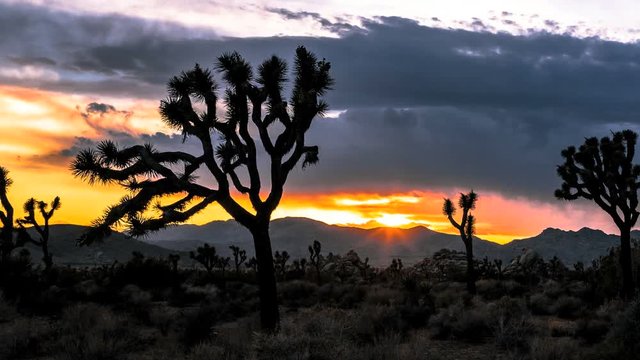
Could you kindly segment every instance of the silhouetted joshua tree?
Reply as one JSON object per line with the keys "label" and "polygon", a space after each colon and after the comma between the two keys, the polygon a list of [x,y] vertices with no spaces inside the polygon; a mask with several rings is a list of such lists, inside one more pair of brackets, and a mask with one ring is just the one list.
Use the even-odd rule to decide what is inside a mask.
{"label": "silhouetted joshua tree", "polygon": [[633,293],[634,288],[632,272],[630,234],[631,229],[636,223],[640,214],[637,209],[640,166],[633,163],[637,134],[629,129],[619,132],[612,133],[612,137],[604,137],[599,140],[595,137],[589,138],[577,149],[572,145],[561,152],[565,162],[557,167],[557,172],[563,181],[561,188],[555,191],[555,196],[560,199],[569,200],[584,198],[593,201],[611,217],[620,231],[620,262],[622,270],[622,296],[628,299]]}
{"label": "silhouetted joshua tree", "polygon": [[[324,60],[319,60],[303,47],[298,47],[295,54],[291,102],[286,101],[282,93],[287,81],[287,63],[274,55],[260,65],[255,76],[250,65],[236,52],[219,56],[216,68],[228,86],[225,92],[226,117],[220,120],[216,115],[217,105],[216,84],[210,71],[197,65],[191,70],[171,79],[168,85],[169,97],[161,102],[160,112],[165,123],[183,134],[184,138],[195,137],[203,148],[200,154],[191,154],[179,151],[158,152],[151,144],[134,146],[122,149],[110,141],[103,141],[94,149],[84,150],[78,154],[72,166],[74,174],[90,182],[118,183],[132,192],[117,204],[108,209],[103,217],[97,220],[92,230],[79,239],[81,243],[87,243],[110,234],[112,226],[122,220],[129,225],[131,235],[139,235],[185,221],[212,203],[217,203],[238,222],[249,230],[253,236],[258,269],[261,323],[265,330],[275,330],[279,322],[276,285],[269,232],[270,217],[282,199],[287,178],[301,160],[303,168],[318,161],[318,146],[308,146],[305,135],[315,117],[324,113],[328,107],[321,98],[334,82],[329,74],[330,64]],[[268,162],[268,190],[264,189],[263,176],[259,173],[258,145],[252,134],[260,141]],[[156,211],[151,217],[146,211],[153,202],[169,195],[184,196],[175,202],[157,206]],[[210,174],[217,186],[211,187],[209,182],[197,182],[196,171],[202,168]],[[242,207],[238,197],[248,197],[251,208]]]}
{"label": "silhouetted joshua tree", "polygon": [[321,244],[318,240],[314,240],[313,244],[308,246],[309,254],[309,260],[311,264],[314,268],[316,273],[316,280],[319,286],[321,283],[321,272],[323,265],[324,260],[321,254]]}
{"label": "silhouetted joshua tree", "polygon": [[171,265],[172,272],[177,273],[178,269],[178,263],[180,259],[180,255],[176,254],[169,254],[167,258],[169,262]]}
{"label": "silhouetted joshua tree", "polygon": [[[50,237],[49,223],[54,214],[61,206],[60,198],[56,196],[50,205],[42,201],[38,201],[33,198],[28,199],[24,205],[25,217],[17,220],[19,231],[18,235],[24,243],[29,242],[41,248],[43,255],[43,260],[46,270],[50,270],[53,264],[52,259],[52,255],[49,251],[49,235]],[[32,226],[40,238],[35,240],[27,231],[25,226]],[[39,224],[36,218],[36,209],[39,213],[43,220],[43,225]]]}
{"label": "silhouetted joshua tree", "polygon": [[216,264],[220,269],[221,270],[222,278],[224,279],[226,272],[227,267],[229,267],[231,259],[230,257],[218,257]]}
{"label": "silhouetted joshua tree", "polygon": [[290,258],[290,256],[287,251],[281,251],[283,252],[276,251],[274,255],[274,264],[276,273],[281,278],[279,279],[284,279],[285,274],[286,270],[286,264]]}
{"label": "silhouetted joshua tree", "polygon": [[241,265],[247,260],[247,258],[246,251],[234,245],[229,246],[229,247],[232,251],[232,253],[234,260],[234,261],[235,272],[237,276],[240,272]]}
{"label": "silhouetted joshua tree", "polygon": [[17,245],[14,241],[14,209],[8,198],[7,194],[8,188],[12,185],[13,181],[9,176],[9,171],[0,165],[0,205],[2,206],[2,210],[0,210],[0,220],[2,224],[2,228],[0,231],[0,257],[3,264],[6,264],[13,250]]}
{"label": "silhouetted joshua tree", "polygon": [[219,259],[215,247],[209,245],[205,243],[203,246],[197,248],[196,252],[190,251],[190,258],[195,260],[199,263],[205,268],[208,273],[212,272],[215,266],[217,266]]}
{"label": "silhouetted joshua tree", "polygon": [[474,266],[473,245],[473,239],[475,220],[474,216],[469,212],[475,208],[477,200],[477,194],[471,191],[467,194],[461,193],[458,202],[458,206],[463,212],[460,224],[453,217],[456,211],[456,209],[450,199],[446,198],[443,205],[443,212],[448,218],[450,222],[459,232],[465,246],[467,263],[467,291],[471,294],[476,294],[476,289],[475,282],[476,278]]}

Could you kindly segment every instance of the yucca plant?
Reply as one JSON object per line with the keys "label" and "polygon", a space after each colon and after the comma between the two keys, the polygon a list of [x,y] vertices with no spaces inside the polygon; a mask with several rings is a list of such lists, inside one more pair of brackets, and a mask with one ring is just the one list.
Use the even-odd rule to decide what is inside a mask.
{"label": "yucca plant", "polygon": [[633,294],[634,286],[631,257],[630,233],[640,214],[638,210],[638,194],[640,170],[640,166],[633,163],[638,134],[630,130],[626,130],[613,133],[611,137],[604,137],[600,139],[595,137],[587,138],[583,144],[577,149],[572,145],[561,152],[565,162],[557,167],[557,172],[563,181],[560,188],[555,191],[555,195],[558,199],[569,200],[575,200],[581,198],[592,200],[611,217],[620,232],[620,262],[622,270],[622,296],[629,299]]}
{"label": "yucca plant", "polygon": [[0,231],[0,257],[3,264],[6,264],[10,256],[12,251],[16,246],[14,239],[14,210],[12,205],[8,198],[7,192],[9,187],[11,186],[13,182],[9,175],[9,171],[4,167],[0,166],[0,205],[2,206],[2,210],[0,210],[0,221],[2,224],[2,228]]}
{"label": "yucca plant", "polygon": [[466,276],[467,284],[467,291],[471,294],[476,294],[476,288],[475,282],[476,278],[476,273],[474,265],[473,244],[473,236],[475,232],[475,218],[470,211],[475,209],[476,203],[478,198],[475,192],[471,191],[467,194],[461,193],[458,202],[458,206],[463,212],[462,217],[459,223],[452,217],[456,213],[456,209],[451,200],[446,198],[443,205],[443,212],[447,217],[452,225],[457,229],[465,246],[467,265],[467,272]]}
{"label": "yucca plant", "polygon": [[[17,220],[19,228],[18,236],[22,243],[29,242],[41,248],[43,255],[43,260],[46,270],[50,270],[53,264],[52,255],[49,251],[49,245],[50,229],[49,231],[50,220],[54,214],[61,206],[60,197],[55,197],[51,204],[31,198],[26,201],[24,205],[24,211],[26,215],[22,218]],[[39,239],[34,239],[27,231],[25,226],[32,226],[38,235]],[[43,223],[39,224],[36,218],[36,210],[42,218]]]}
{"label": "yucca plant", "polygon": [[[211,71],[198,66],[171,79],[168,85],[169,96],[160,103],[160,113],[164,122],[187,138],[196,138],[203,150],[197,154],[174,151],[160,152],[150,144],[121,148],[111,141],[103,141],[96,148],[80,151],[72,165],[73,173],[91,183],[119,183],[130,193],[107,211],[79,241],[86,243],[105,237],[117,223],[126,225],[131,235],[137,236],[175,224],[184,222],[213,203],[217,203],[238,222],[249,230],[253,236],[257,263],[262,327],[268,330],[276,329],[279,322],[276,283],[269,230],[271,216],[283,197],[285,183],[290,173],[301,160],[303,168],[318,161],[318,147],[307,144],[305,135],[315,118],[327,111],[327,105],[321,98],[334,82],[329,74],[330,64],[299,46],[295,54],[292,95],[288,103],[282,93],[287,79],[287,63],[275,55],[261,63],[255,75],[251,65],[237,53],[224,54],[218,58],[215,70],[221,74],[226,86],[224,93],[226,116],[220,120],[216,114],[218,101],[217,86]],[[268,174],[259,173],[258,142],[262,144],[268,163]],[[196,179],[197,170],[210,174],[216,186]],[[179,200],[166,204],[150,205],[169,196],[180,196]],[[244,208],[237,199],[245,195],[252,208]]]}

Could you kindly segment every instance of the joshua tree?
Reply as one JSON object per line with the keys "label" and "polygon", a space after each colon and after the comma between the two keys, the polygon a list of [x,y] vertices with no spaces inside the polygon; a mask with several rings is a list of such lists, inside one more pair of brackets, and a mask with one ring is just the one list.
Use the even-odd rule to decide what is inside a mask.
{"label": "joshua tree", "polygon": [[318,240],[314,240],[313,244],[308,246],[309,254],[309,259],[311,264],[314,268],[316,272],[316,279],[318,284],[322,283],[321,282],[321,270],[323,265],[323,261],[321,253],[321,244]]}
{"label": "joshua tree", "polygon": [[[50,237],[49,224],[50,220],[56,211],[61,207],[60,198],[56,196],[50,204],[31,198],[24,203],[24,210],[26,214],[24,218],[16,220],[19,226],[19,237],[23,240],[20,242],[30,242],[41,248],[43,255],[43,261],[45,265],[45,269],[48,270],[52,267],[52,255],[49,251],[49,235]],[[34,239],[25,229],[25,225],[33,227],[38,234],[39,240]],[[43,224],[41,225],[37,222],[36,215],[36,208],[43,219]]]}
{"label": "joshua tree", "polygon": [[195,254],[192,250],[190,253],[190,258],[195,260],[202,265],[203,265],[208,273],[211,273],[219,261],[217,253],[215,247],[207,245],[206,243],[202,246],[197,248]]}
{"label": "joshua tree", "polygon": [[279,275],[280,279],[284,279],[284,277],[286,270],[286,264],[290,258],[290,256],[287,251],[282,251],[282,254],[278,251],[276,251],[274,255],[274,264],[276,273]]}
{"label": "joshua tree", "polygon": [[171,265],[172,271],[175,273],[177,273],[178,269],[178,263],[180,259],[180,255],[176,254],[169,254],[167,258],[169,262]]}
{"label": "joshua tree", "polygon": [[2,223],[2,228],[0,231],[0,258],[5,265],[12,251],[16,246],[13,235],[14,231],[14,210],[9,200],[8,201],[7,191],[13,182],[9,175],[9,171],[0,165],[0,205],[2,206],[2,210],[0,210],[0,220]]}
{"label": "joshua tree", "polygon": [[474,209],[477,201],[477,194],[471,191],[467,194],[461,193],[458,202],[458,206],[463,212],[461,220],[459,224],[453,217],[456,211],[456,209],[450,199],[446,198],[443,205],[443,212],[448,218],[450,222],[459,232],[465,246],[467,263],[467,291],[471,294],[476,294],[474,261],[473,250],[473,239],[475,220],[474,216],[470,214],[470,211]]}
{"label": "joshua tree", "polygon": [[247,260],[247,258],[246,251],[234,245],[229,246],[229,247],[232,251],[232,253],[234,260],[234,261],[235,272],[237,276],[240,272],[241,265]]}
{"label": "joshua tree", "polygon": [[229,267],[231,259],[229,258],[231,257],[218,257],[216,262],[217,266],[221,269],[222,274],[222,278],[224,279],[226,271],[226,268]]}
{"label": "joshua tree", "polygon": [[[238,222],[249,230],[253,236],[258,269],[261,321],[264,330],[275,330],[279,322],[276,282],[274,272],[269,227],[271,216],[283,197],[285,182],[292,171],[300,161],[303,168],[318,161],[318,147],[307,145],[305,135],[315,117],[324,113],[329,106],[320,99],[331,86],[333,81],[329,74],[330,64],[324,60],[319,60],[302,46],[296,50],[290,103],[282,96],[287,78],[287,63],[274,55],[259,66],[255,77],[251,66],[236,52],[219,56],[216,68],[228,86],[225,91],[226,117],[220,120],[216,115],[217,105],[216,84],[210,71],[197,65],[193,69],[173,78],[168,85],[169,97],[161,102],[160,112],[165,123],[183,134],[184,138],[196,138],[202,148],[200,155],[176,151],[160,152],[149,144],[121,149],[111,141],[104,141],[94,149],[84,150],[78,154],[72,166],[75,175],[84,178],[90,182],[119,183],[132,193],[107,210],[104,216],[95,223],[93,229],[80,239],[80,243],[87,243],[108,235],[112,226],[122,220],[130,226],[130,234],[135,236],[186,221],[199,211],[216,202]],[[258,158],[258,144],[254,134],[261,144],[268,162],[268,182],[263,183]],[[149,205],[170,195],[183,197],[174,202],[158,205],[154,214],[149,215]],[[195,181],[197,169],[208,172],[215,184]],[[244,208],[239,201],[238,197],[247,197],[251,208]]]}
{"label": "joshua tree", "polygon": [[611,217],[620,231],[620,263],[622,271],[622,296],[628,298],[632,295],[634,290],[631,258],[630,235],[631,228],[635,225],[640,213],[637,209],[640,166],[633,164],[637,134],[629,129],[619,132],[612,133],[612,137],[604,137],[599,140],[595,137],[589,138],[577,149],[572,145],[561,152],[565,162],[557,167],[557,172],[563,181],[561,188],[555,191],[555,196],[560,199],[569,200],[584,198],[593,201]]}

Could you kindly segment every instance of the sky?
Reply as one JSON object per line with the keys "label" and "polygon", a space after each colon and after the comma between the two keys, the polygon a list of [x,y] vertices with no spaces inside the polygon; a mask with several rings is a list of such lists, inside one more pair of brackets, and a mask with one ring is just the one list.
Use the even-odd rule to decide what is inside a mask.
{"label": "sky", "polygon": [[[0,1],[0,164],[10,169],[14,182],[9,195],[16,207],[32,195],[45,201],[60,195],[63,204],[55,222],[88,224],[125,193],[116,186],[91,186],[72,176],[68,166],[77,152],[109,137],[124,146],[151,141],[161,149],[196,149],[194,144],[162,125],[157,110],[160,100],[166,96],[166,81],[197,63],[213,69],[217,55],[236,50],[255,66],[274,53],[290,61],[299,44],[331,62],[335,86],[325,97],[331,109],[324,118],[315,119],[307,139],[320,147],[320,162],[312,167],[297,170],[290,176],[283,201],[273,217],[304,216],[329,223],[365,227],[422,225],[438,231],[454,232],[441,212],[442,200],[472,189],[480,194],[476,212],[478,237],[498,242],[535,235],[548,227],[576,230],[586,226],[614,233],[616,228],[597,206],[586,201],[562,202],[552,195],[562,182],[555,172],[563,147],[580,144],[586,136],[605,136],[618,129],[640,129],[640,28],[637,24],[637,1],[535,1],[323,1],[297,0],[275,1],[169,1],[110,1],[107,9],[102,1]],[[191,220],[196,224],[230,217],[214,205]]]}

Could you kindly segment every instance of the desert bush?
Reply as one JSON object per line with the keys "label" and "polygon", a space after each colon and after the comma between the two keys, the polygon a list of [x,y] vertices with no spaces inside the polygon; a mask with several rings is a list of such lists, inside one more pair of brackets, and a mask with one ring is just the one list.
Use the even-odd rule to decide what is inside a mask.
{"label": "desert bush", "polygon": [[451,337],[459,340],[476,342],[484,339],[490,335],[490,314],[486,305],[482,303],[475,303],[465,306],[461,301],[442,309],[430,318],[428,325],[434,338],[438,338],[445,339]]}
{"label": "desert bush", "polygon": [[196,311],[186,316],[184,320],[184,330],[181,339],[182,342],[188,346],[193,346],[206,341],[209,340],[212,334],[214,325],[220,320],[222,312],[220,307],[214,305],[200,306]]}
{"label": "desert bush", "polygon": [[507,350],[519,352],[526,348],[528,340],[534,332],[534,328],[524,303],[509,297],[504,297],[494,303],[490,304],[489,309],[490,326],[497,346]]}
{"label": "desert bush", "polygon": [[356,286],[348,284],[341,284],[327,283],[318,288],[318,294],[319,302],[326,305],[333,305],[345,309],[353,308],[362,303],[366,296],[368,290],[363,286]]}
{"label": "desert bush", "polygon": [[562,338],[558,339],[534,337],[530,342],[530,350],[528,359],[533,360],[575,360],[580,359],[580,348],[575,340],[568,338]]}
{"label": "desert bush", "polygon": [[285,306],[294,307],[307,307],[317,303],[318,302],[317,295],[318,286],[314,283],[303,280],[294,280],[281,283],[278,288],[281,299],[281,304]]}
{"label": "desert bush", "polygon": [[432,290],[434,304],[436,308],[447,307],[454,303],[458,302],[467,295],[465,284],[461,283],[450,282],[444,283],[435,284]]}
{"label": "desert bush", "polygon": [[640,353],[640,298],[636,298],[635,300],[629,303],[627,309],[618,315],[615,319],[605,340],[594,349],[593,359],[636,359]]}
{"label": "desert bush", "polygon": [[592,344],[597,343],[603,340],[610,328],[610,324],[609,321],[595,317],[596,318],[590,317],[579,319],[576,324],[575,336],[583,340],[588,344]]}
{"label": "desert bush", "polygon": [[564,318],[569,318],[573,319],[579,317],[583,312],[585,307],[584,303],[580,299],[573,296],[560,296],[556,301],[554,305],[554,311],[559,317]]}
{"label": "desert bush", "polygon": [[79,304],[65,310],[59,323],[60,337],[55,345],[57,358],[67,360],[93,359],[100,360],[120,359],[135,350],[140,344],[127,319],[116,315],[108,309],[94,304]]}
{"label": "desert bush", "polygon": [[52,336],[52,329],[47,325],[37,322],[30,318],[15,318],[14,321],[3,323],[0,339],[0,358],[5,359],[18,359],[30,357],[34,357],[42,352],[45,340]]}
{"label": "desert bush", "polygon": [[537,293],[532,295],[529,299],[529,307],[531,311],[534,315],[548,315],[553,314],[555,310],[554,306],[555,304],[553,300],[549,296],[544,293]]}

